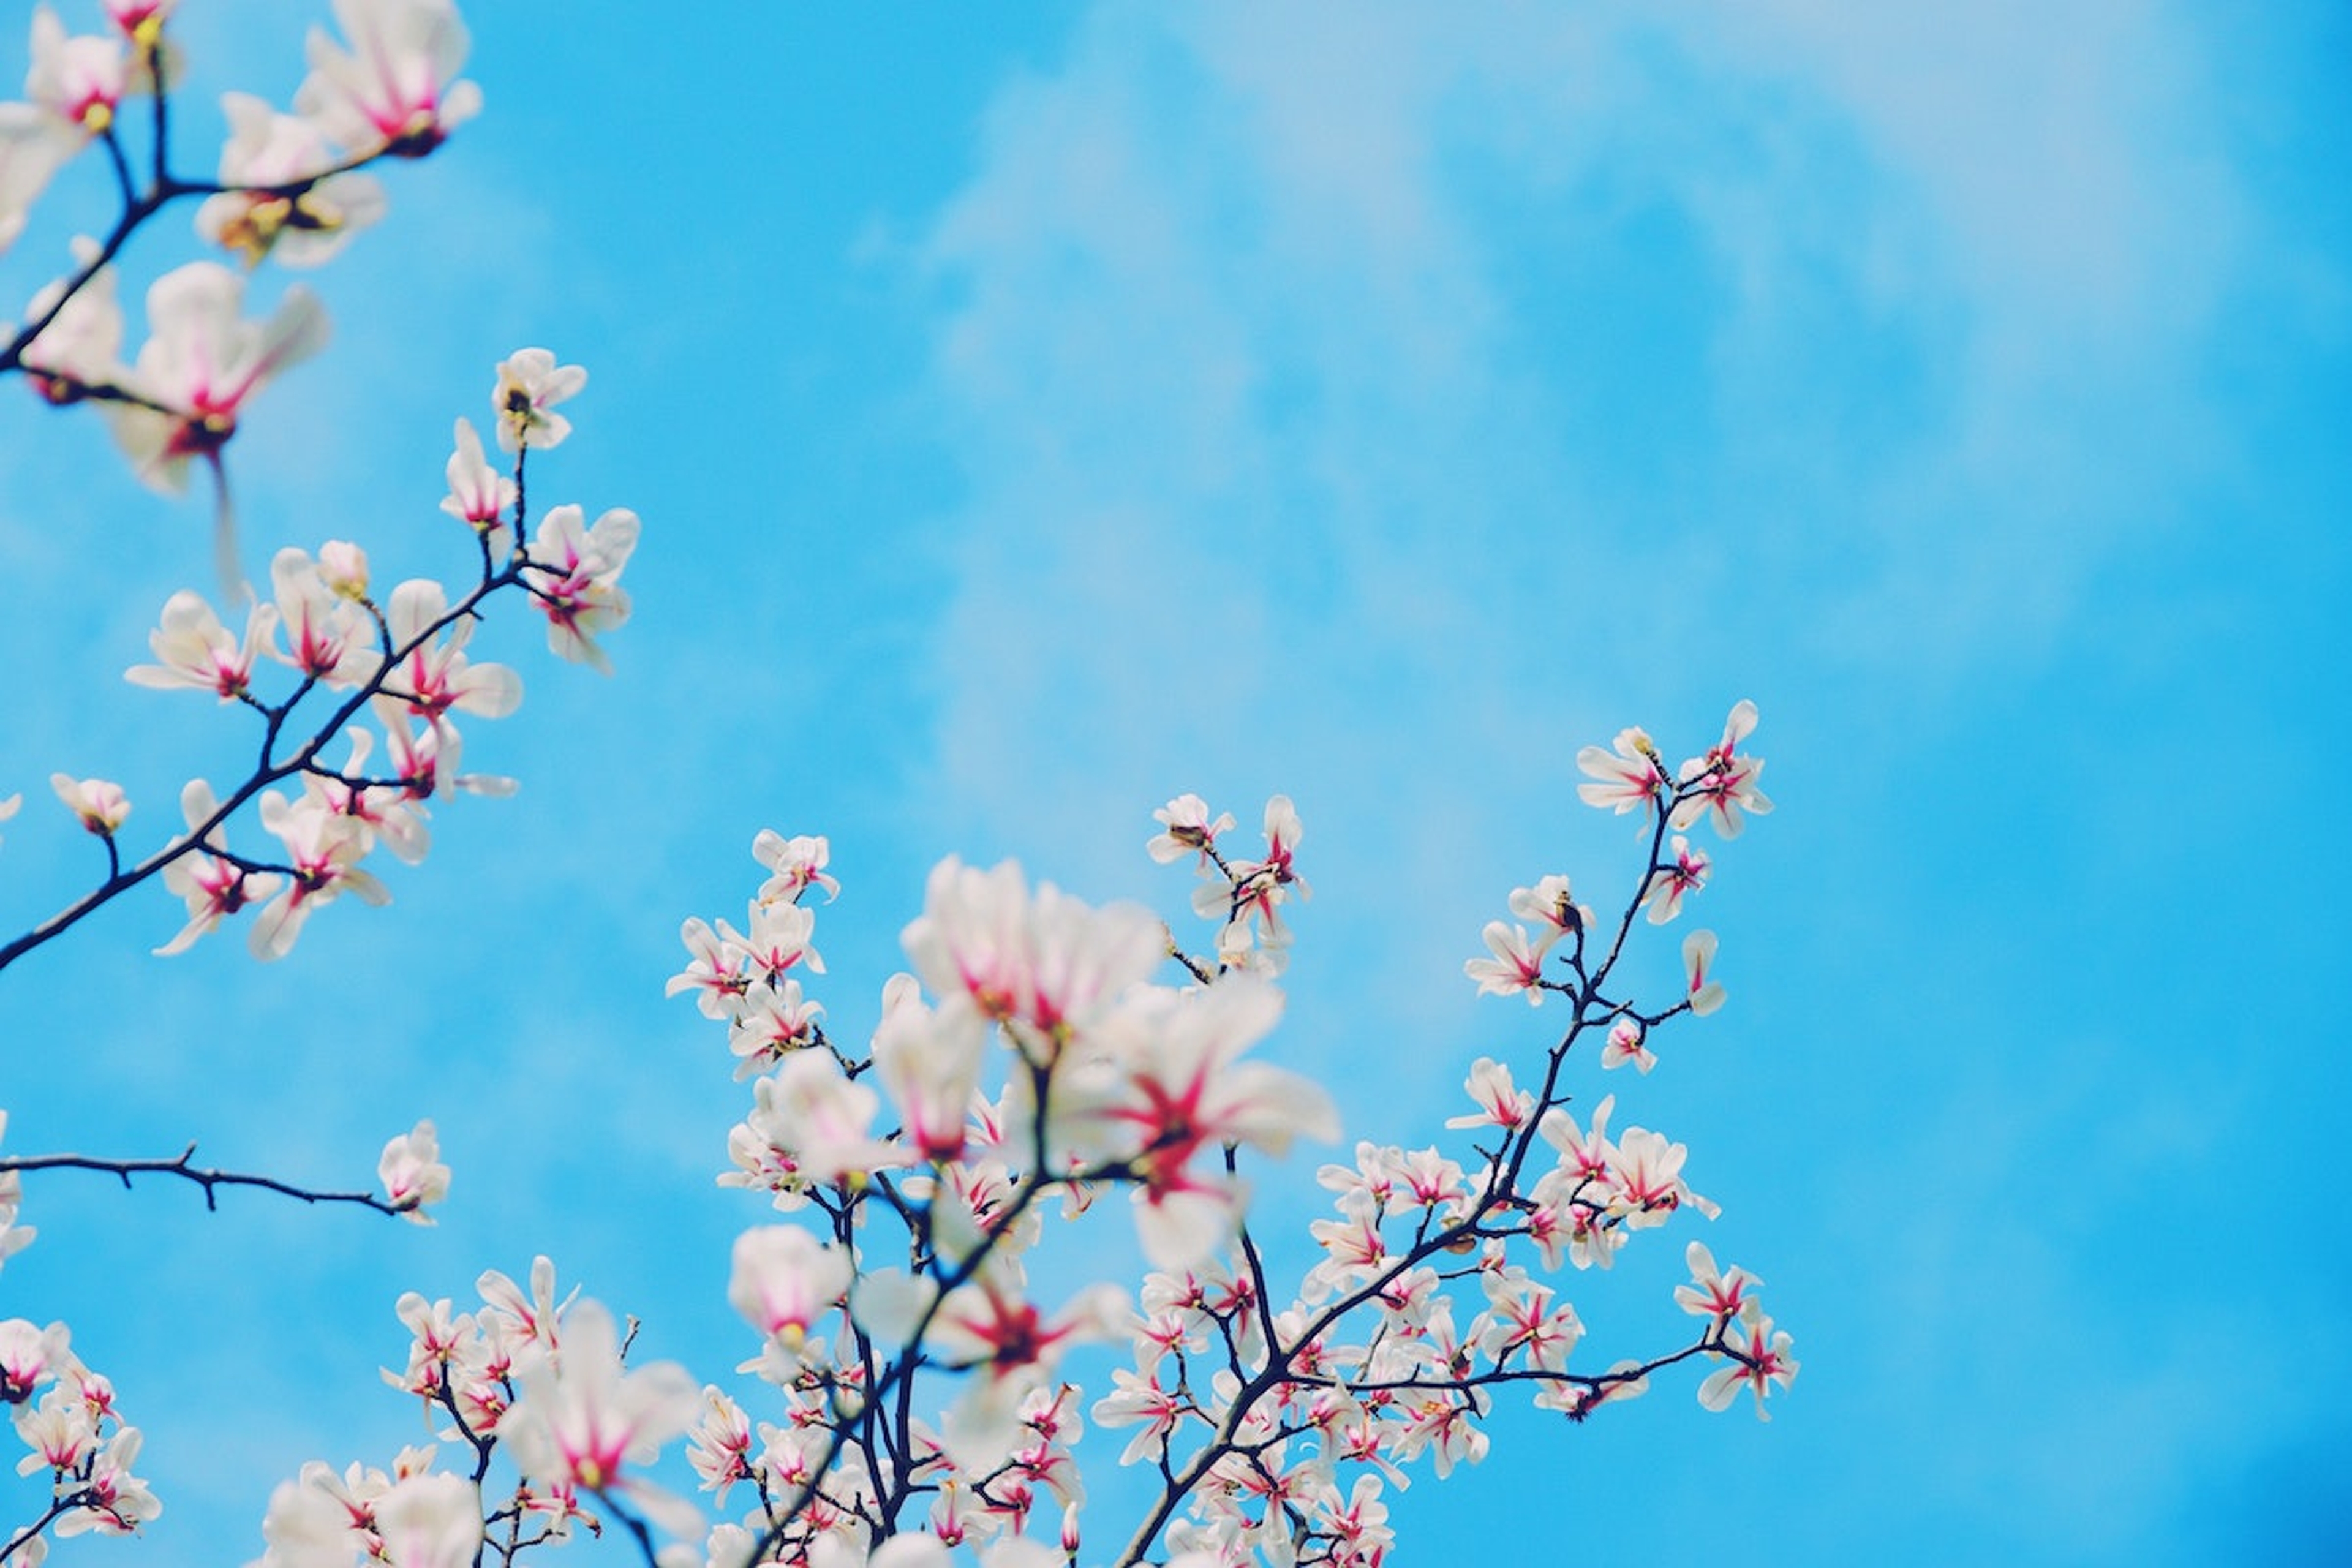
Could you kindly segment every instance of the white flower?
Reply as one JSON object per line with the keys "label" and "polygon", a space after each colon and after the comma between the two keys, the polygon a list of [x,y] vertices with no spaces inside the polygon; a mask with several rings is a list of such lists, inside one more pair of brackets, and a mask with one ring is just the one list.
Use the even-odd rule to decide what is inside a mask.
{"label": "white flower", "polygon": [[50,784],[63,804],[79,817],[86,830],[100,837],[110,837],[127,818],[132,809],[119,784],[95,778],[78,780],[61,772],[52,774]]}
{"label": "white flower", "polygon": [[[233,132],[221,155],[219,177],[222,185],[278,188],[223,191],[207,198],[196,211],[195,228],[205,240],[235,252],[250,267],[268,256],[293,268],[319,267],[342,249],[353,234],[381,218],[386,205],[380,184],[369,176],[352,172],[319,177],[337,162],[333,150],[312,120],[278,112],[263,100],[242,93],[224,94],[223,108]],[[278,190],[297,185],[307,187],[289,196]]]}
{"label": "white flower", "polygon": [[327,337],[326,319],[315,298],[301,289],[289,289],[277,312],[267,323],[243,320],[244,279],[216,263],[199,260],[159,278],[148,294],[151,337],[140,352],[127,388],[157,406],[111,402],[105,405],[117,441],[148,483],[171,494],[184,489],[188,459],[216,454],[233,436],[245,401],[279,372],[319,351]]}
{"label": "white flower", "polygon": [[573,396],[584,386],[588,373],[579,365],[558,366],[553,354],[546,349],[534,347],[519,350],[499,364],[492,398],[499,446],[507,452],[553,447],[571,433],[567,418],[550,411],[554,405]]}
{"label": "white flower", "polygon": [[389,1203],[415,1223],[429,1226],[436,1222],[424,1212],[424,1205],[442,1201],[447,1194],[451,1175],[450,1168],[438,1161],[437,1133],[433,1121],[421,1120],[411,1132],[394,1138],[384,1147],[379,1163],[379,1174]]}
{"label": "white flower", "polygon": [[352,48],[347,52],[315,26],[307,40],[310,73],[296,93],[297,110],[313,121],[330,140],[355,153],[383,153],[401,157],[424,157],[441,143],[454,127],[478,113],[483,100],[476,84],[453,79],[463,65],[470,40],[451,0],[333,0],[335,15]]}

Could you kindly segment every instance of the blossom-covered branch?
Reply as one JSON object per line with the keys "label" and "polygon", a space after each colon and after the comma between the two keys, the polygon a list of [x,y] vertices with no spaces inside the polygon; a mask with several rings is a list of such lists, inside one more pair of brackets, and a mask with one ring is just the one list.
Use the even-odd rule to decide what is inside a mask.
{"label": "blossom-covered branch", "polygon": [[[38,1155],[0,1155],[0,1176],[54,1170],[89,1171],[114,1175],[129,1189],[135,1175],[152,1174],[181,1178],[202,1187],[207,1210],[217,1208],[217,1190],[223,1187],[247,1187],[271,1192],[309,1204],[352,1204],[386,1215],[431,1224],[423,1206],[446,1196],[450,1172],[437,1160],[438,1147],[434,1126],[428,1120],[388,1143],[378,1163],[383,1193],[320,1191],[264,1175],[198,1167],[193,1163],[196,1144],[191,1142],[177,1157],[116,1159],[67,1153]],[[0,1131],[5,1131],[5,1115],[0,1112]]]}
{"label": "blossom-covered branch", "polygon": [[[230,129],[215,181],[173,172],[168,87],[183,72],[167,0],[105,0],[109,32],[72,37],[47,4],[35,11],[26,103],[0,105],[0,247],[18,237],[31,205],[65,161],[101,146],[117,174],[122,209],[105,241],[77,241],[77,267],[39,292],[0,354],[0,374],[20,369],[50,404],[96,403],[142,478],[167,492],[184,489],[191,463],[209,467],[220,482],[219,574],[229,600],[247,602],[241,637],[196,593],[173,595],[151,641],[159,662],[132,669],[134,683],[208,690],[260,716],[262,736],[251,774],[222,794],[195,779],[181,794],[188,832],[127,863],[118,837],[131,805],[110,780],[54,773],[51,787],[102,845],[106,871],[93,889],[0,948],[1,970],[119,896],[158,876],[188,903],[189,921],[162,951],[173,952],[250,905],[257,955],[282,956],[310,910],[347,890],[375,902],[389,895],[359,860],[380,840],[411,861],[424,853],[424,800],[456,790],[503,793],[509,782],[459,773],[453,710],[495,718],[520,701],[520,681],[501,665],[468,664],[461,650],[491,595],[520,586],[548,617],[558,654],[607,668],[594,634],[625,619],[628,603],[615,582],[637,538],[635,514],[613,510],[588,527],[578,507],[556,507],[524,544],[523,458],[569,433],[554,405],[578,391],[586,375],[540,348],[521,351],[500,366],[491,412],[511,475],[489,468],[472,426],[461,421],[446,508],[476,532],[478,580],[457,597],[428,580],[402,584],[382,605],[370,597],[365,552],[345,541],[276,555],[268,603],[243,587],[220,458],[250,399],[272,378],[321,346],[327,323],[313,297],[297,288],[267,322],[243,318],[244,278],[210,260],[164,273],[148,291],[149,339],[130,364],[121,359],[126,333],[112,263],[133,231],[178,197],[202,195],[196,234],[252,267],[266,258],[297,268],[321,266],[384,211],[383,193],[362,164],[429,154],[479,108],[479,90],[460,78],[468,38],[450,0],[335,0],[344,43],[314,29],[292,114],[236,92],[223,100]],[[281,849],[260,857],[231,852],[225,840],[231,817],[251,804]],[[153,108],[143,184],[122,144],[125,103],[144,96]],[[293,669],[296,684],[275,701],[257,693],[256,663],[264,656]],[[365,769],[374,740],[353,721],[377,719],[394,765],[379,777]],[[323,757],[343,733],[353,750],[341,767]],[[0,817],[20,806],[22,792],[0,797]],[[291,780],[304,792],[289,801],[271,787]]]}
{"label": "blossom-covered branch", "polygon": [[[688,920],[686,966],[669,984],[726,1028],[737,1076],[755,1080],[720,1183],[758,1192],[788,1218],[738,1237],[729,1297],[759,1337],[741,1371],[767,1384],[772,1422],[669,1366],[623,1372],[603,1307],[559,1307],[544,1260],[528,1307],[502,1277],[485,1276],[480,1312],[410,1297],[400,1312],[415,1335],[402,1384],[428,1400],[473,1454],[478,1488],[500,1451],[517,1468],[513,1492],[482,1519],[508,1562],[531,1542],[521,1521],[619,1521],[653,1558],[754,1563],[929,1563],[974,1546],[990,1564],[1056,1562],[1078,1552],[1086,1402],[1062,1369],[1076,1346],[1127,1343],[1134,1359],[1090,1409],[1098,1425],[1134,1427],[1121,1461],[1150,1466],[1161,1482],[1116,1562],[1378,1563],[1392,1542],[1382,1492],[1425,1461],[1440,1475],[1484,1457],[1495,1400],[1515,1390],[1579,1423],[1689,1361],[1712,1364],[1696,1395],[1710,1409],[1786,1387],[1798,1365],[1758,1301],[1760,1281],[1691,1241],[1676,1305],[1698,1322],[1678,1345],[1601,1364],[1571,1364],[1586,1331],[1556,1276],[1609,1265],[1638,1234],[1716,1207],[1686,1184],[1685,1147],[1638,1125],[1612,1133],[1613,1095],[1580,1126],[1565,1087],[1573,1047],[1591,1037],[1601,1069],[1656,1067],[1654,1032],[1721,1005],[1712,939],[1685,942],[1681,984],[1655,1000],[1623,988],[1616,972],[1638,926],[1674,921],[1707,881],[1684,831],[1706,818],[1725,836],[1769,807],[1740,743],[1755,721],[1742,703],[1716,747],[1669,774],[1638,731],[1583,757],[1593,805],[1623,805],[1637,764],[1647,853],[1610,930],[1554,876],[1516,891],[1493,955],[1465,966],[1482,990],[1568,1004],[1569,1022],[1522,1073],[1486,1057],[1469,1073],[1466,1157],[1362,1142],[1352,1164],[1321,1168],[1339,1215],[1310,1226],[1311,1260],[1279,1294],[1272,1281],[1298,1248],[1269,1242],[1246,1223],[1245,1164],[1339,1132],[1335,1107],[1317,1085],[1253,1055],[1278,1020],[1302,827],[1290,800],[1267,804],[1263,855],[1238,857],[1219,842],[1234,820],[1186,795],[1161,811],[1152,857],[1197,868],[1212,955],[1182,955],[1156,915],[1131,906],[1089,907],[1011,867],[939,866],[864,1052],[823,1029],[813,894],[836,892],[824,839],[761,833],[752,848],[765,874],[743,921]],[[1138,1300],[1101,1280],[1056,1303],[1034,1298],[1028,1264],[1058,1220],[1081,1224],[1109,1192],[1123,1191],[1149,1272]],[[644,1476],[654,1446],[680,1433],[715,1503],[748,1488],[751,1510],[715,1526]],[[1031,1531],[1040,1510],[1059,1521],[1051,1548]],[[308,1568],[274,1548],[266,1568]],[[583,1352],[556,1324],[585,1323]]]}
{"label": "blossom-covered branch", "polygon": [[[174,594],[149,641],[159,662],[132,668],[127,677],[140,686],[204,691],[257,714],[263,730],[253,771],[222,797],[204,780],[190,781],[180,801],[188,831],[126,867],[113,847],[131,806],[110,782],[56,776],[54,788],[109,853],[108,876],[66,909],[0,947],[1,970],[118,897],[156,876],[187,902],[188,922],[160,952],[178,952],[241,910],[259,907],[251,944],[257,957],[282,957],[312,911],[346,891],[377,903],[390,895],[360,863],[379,843],[407,862],[421,859],[429,844],[426,801],[454,793],[508,794],[512,781],[460,773],[461,742],[454,714],[504,717],[520,703],[520,679],[506,666],[470,660],[465,650],[488,599],[509,589],[523,592],[548,619],[550,647],[563,658],[606,667],[596,636],[626,619],[629,601],[617,582],[637,542],[636,515],[616,508],[588,525],[579,506],[553,508],[530,544],[514,544],[524,526],[520,487],[526,447],[517,445],[512,479],[489,469],[471,425],[460,419],[446,509],[473,527],[480,548],[478,578],[453,605],[440,584],[420,578],[399,584],[383,605],[371,597],[365,553],[351,542],[329,542],[315,558],[289,546],[272,561],[273,599],[250,606],[240,636],[196,593]],[[257,858],[229,851],[225,830],[241,808],[257,802],[263,829],[279,841],[279,854]],[[525,350],[501,367],[493,405],[503,411],[543,356],[542,382],[555,369],[545,351]],[[267,701],[255,689],[264,657],[292,670],[292,689]],[[370,772],[375,737],[352,721],[372,716],[383,734],[388,771]],[[349,737],[349,758],[339,766],[322,760],[338,737]],[[297,724],[297,710],[322,691],[327,706]],[[291,780],[303,793],[289,799],[272,787]]]}
{"label": "blossom-covered branch", "polygon": [[[173,170],[168,84],[180,73],[179,45],[166,31],[176,0],[105,0],[109,33],[71,37],[46,3],[34,11],[26,102],[0,104],[0,252],[21,236],[32,205],[58,171],[89,148],[102,148],[115,174],[121,207],[104,239],[83,246],[76,267],[42,292],[0,349],[0,374],[24,370],[54,404],[93,398],[233,424],[234,407],[174,405],[141,372],[121,374],[100,342],[111,304],[108,268],[135,232],[171,204],[203,196],[197,233],[250,265],[267,257],[291,267],[320,266],[385,210],[381,186],[355,171],[386,158],[422,158],[480,107],[478,89],[456,78],[467,48],[467,33],[448,0],[342,0],[336,9],[353,45],[349,50],[314,34],[310,69],[289,115],[241,92],[223,100],[232,132],[221,153],[217,179],[190,178]],[[143,182],[124,146],[125,102],[143,96],[152,107]],[[75,305],[93,289],[109,297],[92,309]]]}
{"label": "blossom-covered branch", "polygon": [[132,1469],[143,1444],[141,1429],[121,1420],[110,1379],[88,1367],[71,1349],[69,1330],[61,1321],[41,1327],[25,1319],[0,1320],[0,1405],[8,1407],[16,1431],[29,1451],[16,1467],[20,1475],[49,1474],[50,1500],[39,1516],[11,1534],[0,1553],[0,1562],[37,1566],[46,1552],[47,1531],[64,1537],[87,1532],[124,1535],[160,1515],[163,1505]]}

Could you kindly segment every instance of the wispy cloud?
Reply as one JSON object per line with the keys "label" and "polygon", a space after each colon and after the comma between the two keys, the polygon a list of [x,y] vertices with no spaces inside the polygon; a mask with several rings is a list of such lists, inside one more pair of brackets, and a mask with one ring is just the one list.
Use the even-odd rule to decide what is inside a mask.
{"label": "wispy cloud", "polygon": [[989,116],[980,170],[939,221],[928,257],[948,291],[938,377],[971,486],[961,590],[949,625],[947,753],[957,775],[1018,774],[990,809],[1035,794],[1044,758],[1197,754],[1211,735],[1365,763],[1369,719],[1443,746],[1562,714],[1561,660],[1621,682],[1643,641],[1672,640],[1703,661],[1760,634],[1792,635],[1837,667],[1906,656],[1958,668],[2050,632],[2103,553],[2160,520],[2166,485],[2202,462],[2192,372],[2240,226],[2184,38],[2133,8],[2047,21],[1987,12],[1917,27],[1802,8],[1662,22],[1625,15],[1580,22],[1222,8],[1177,21],[1108,6],[1083,26],[1062,70],[1009,86]]}

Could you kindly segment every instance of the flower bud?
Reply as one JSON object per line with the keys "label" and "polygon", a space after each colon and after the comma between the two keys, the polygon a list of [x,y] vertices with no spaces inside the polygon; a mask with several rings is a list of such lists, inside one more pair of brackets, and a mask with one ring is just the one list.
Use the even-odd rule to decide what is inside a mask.
{"label": "flower bud", "polygon": [[119,784],[95,778],[78,781],[61,772],[52,775],[51,784],[62,803],[76,814],[86,829],[95,835],[110,837],[128,817],[132,809]]}
{"label": "flower bud", "polygon": [[369,583],[368,561],[364,551],[355,543],[345,541],[329,541],[320,547],[318,562],[321,578],[337,596],[356,602],[365,603]]}

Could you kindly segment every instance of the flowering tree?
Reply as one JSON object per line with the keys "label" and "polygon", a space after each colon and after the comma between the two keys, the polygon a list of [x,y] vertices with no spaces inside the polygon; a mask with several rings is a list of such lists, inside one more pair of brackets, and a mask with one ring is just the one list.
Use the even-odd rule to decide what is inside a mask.
{"label": "flowering tree", "polygon": [[[1728,840],[1766,810],[1744,701],[1714,745],[1675,767],[1640,729],[1580,755],[1587,803],[1639,818],[1641,856],[1605,919],[1556,874],[1513,891],[1465,978],[1558,1020],[1518,1056],[1476,1062],[1450,1149],[1363,1142],[1317,1175],[1335,1211],[1296,1242],[1252,1227],[1248,1184],[1298,1141],[1339,1138],[1329,1097],[1258,1054],[1280,1018],[1303,828],[1286,796],[1266,803],[1262,844],[1236,849],[1234,817],[1188,794],[1160,809],[1150,858],[1193,870],[1192,940],[1135,904],[1088,905],[1007,865],[937,867],[867,1042],[835,1039],[817,999],[816,908],[838,890],[824,838],[761,832],[744,924],[689,918],[672,994],[692,996],[751,1093],[719,1184],[764,1194],[781,1218],[738,1237],[729,1296],[752,1331],[732,1393],[667,1363],[635,1366],[612,1310],[560,1287],[552,1262],[480,1276],[478,1306],[407,1294],[394,1308],[411,1340],[395,1383],[429,1409],[441,1438],[377,1468],[310,1464],[268,1500],[263,1565],[505,1563],[586,1530],[618,1529],[650,1563],[916,1565],[971,1550],[992,1565],[1087,1561],[1378,1564],[1391,1546],[1386,1490],[1484,1457],[1496,1403],[1520,1397],[1580,1422],[1689,1361],[1707,1408],[1787,1386],[1798,1368],[1748,1274],[1693,1240],[1676,1304],[1694,1322],[1658,1348],[1592,1356],[1561,1283],[1694,1207],[1683,1145],[1637,1124],[1612,1133],[1613,1095],[1578,1121],[1569,1086],[1585,1068],[1654,1069],[1660,1030],[1722,1005],[1713,932],[1691,932],[1673,994],[1639,995],[1620,972],[1630,943],[1679,918],[1713,873],[1696,830]],[[104,853],[90,890],[0,948],[1,970],[152,880],[185,906],[168,956],[238,921],[257,958],[281,958],[326,904],[386,897],[370,857],[422,859],[431,803],[510,785],[460,771],[458,721],[512,712],[520,677],[466,650],[496,600],[529,603],[559,658],[606,668],[598,638],[629,613],[618,580],[639,535],[633,512],[527,510],[526,460],[562,441],[584,372],[528,348],[498,365],[490,414],[501,466],[461,417],[442,504],[467,560],[457,584],[410,580],[378,596],[354,542],[278,551],[267,600],[246,589],[228,505],[227,452],[248,398],[323,340],[323,316],[299,290],[265,323],[243,319],[241,278],[211,260],[165,271],[147,291],[148,342],[127,364],[115,270],[134,234],[186,197],[200,237],[253,264],[320,265],[385,206],[368,165],[432,153],[478,105],[449,0],[335,0],[341,38],[318,31],[292,115],[232,94],[218,179],[186,179],[172,163],[170,0],[105,0],[108,33],[73,37],[46,5],[35,14],[26,103],[0,106],[0,243],[15,240],[56,169],[93,150],[115,172],[120,215],[33,303],[0,360],[52,405],[96,405],[142,477],[167,489],[204,468],[215,489],[223,608],[193,589],[171,596],[131,681],[247,710],[259,739],[244,779],[182,790],[183,829],[143,849],[127,846],[131,804],[110,781],[55,774],[53,792]],[[37,1563],[56,1537],[133,1531],[163,1506],[133,1472],[143,1439],[60,1323],[0,1321],[0,1392],[49,1501],[0,1536],[0,1563]],[[0,1260],[26,1245],[24,1176],[69,1167],[267,1189],[425,1222],[449,1183],[428,1121],[385,1145],[377,1192],[325,1193],[175,1159],[0,1154]],[[1134,1294],[1110,1279],[1046,1293],[1032,1265],[1108,1226],[1129,1235],[1148,1268]],[[1108,1522],[1083,1513],[1089,1418],[1151,1481],[1139,1517]],[[678,1437],[719,1520],[649,1478],[654,1454]],[[1132,1355],[1089,1403],[1066,1364],[1087,1345]]]}

